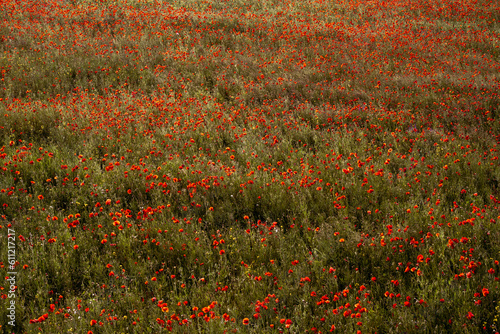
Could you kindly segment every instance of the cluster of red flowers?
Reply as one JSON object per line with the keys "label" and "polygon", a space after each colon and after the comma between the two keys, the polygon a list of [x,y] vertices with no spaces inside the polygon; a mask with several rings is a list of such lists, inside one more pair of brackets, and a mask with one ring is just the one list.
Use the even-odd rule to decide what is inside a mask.
{"label": "cluster of red flowers", "polygon": [[[0,99],[5,123],[0,124],[0,229],[16,227],[19,256],[15,263],[30,277],[27,284],[50,284],[50,289],[74,292],[79,307],[63,306],[62,300],[28,310],[32,326],[50,326],[49,315],[71,322],[84,303],[90,304],[80,315],[91,328],[124,322],[140,326],[138,310],[153,295],[151,313],[159,329],[186,331],[219,325],[228,330],[243,326],[271,327],[281,331],[360,331],[376,321],[374,311],[395,326],[434,327],[453,322],[496,330],[494,309],[499,285],[497,251],[499,197],[498,148],[500,141],[499,113],[498,3],[485,1],[363,1],[359,0],[269,1],[241,5],[205,2],[184,8],[158,3],[117,3],[7,0],[1,3],[9,28],[0,37],[4,58],[0,63]],[[130,303],[129,319],[111,310],[89,310],[95,298],[80,301],[83,287],[96,290],[117,305],[116,295]],[[445,304],[447,312],[428,311],[437,302]],[[48,258],[38,262],[29,255],[38,251]],[[443,288],[430,295],[427,286]],[[67,281],[58,282],[56,272]]]}

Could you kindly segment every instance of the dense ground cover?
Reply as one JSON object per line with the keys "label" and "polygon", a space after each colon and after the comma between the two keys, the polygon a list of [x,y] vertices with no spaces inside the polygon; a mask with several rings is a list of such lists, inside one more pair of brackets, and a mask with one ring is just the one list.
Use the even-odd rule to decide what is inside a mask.
{"label": "dense ground cover", "polygon": [[[170,2],[2,1],[0,13],[0,241],[1,298],[0,323],[2,332],[52,333],[281,332],[409,333],[413,332],[496,333],[499,310],[500,211],[498,144],[500,139],[500,4],[488,0],[288,1],[174,1]],[[16,270],[16,327],[8,326],[9,274]],[[9,269],[7,238],[14,231],[16,248],[14,269]]]}

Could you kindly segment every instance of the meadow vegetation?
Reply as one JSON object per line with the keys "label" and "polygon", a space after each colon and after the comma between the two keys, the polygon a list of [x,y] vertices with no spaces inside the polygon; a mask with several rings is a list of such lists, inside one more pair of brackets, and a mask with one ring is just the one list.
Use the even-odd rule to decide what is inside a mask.
{"label": "meadow vegetation", "polygon": [[[7,307],[0,307],[0,331],[22,333],[329,333],[493,333],[498,332],[500,236],[499,145],[500,137],[500,3],[487,0],[402,0],[98,1],[1,1],[0,5],[0,271],[7,280],[7,229],[16,230],[16,328],[7,325]],[[7,306],[8,281],[0,283],[0,296]]]}

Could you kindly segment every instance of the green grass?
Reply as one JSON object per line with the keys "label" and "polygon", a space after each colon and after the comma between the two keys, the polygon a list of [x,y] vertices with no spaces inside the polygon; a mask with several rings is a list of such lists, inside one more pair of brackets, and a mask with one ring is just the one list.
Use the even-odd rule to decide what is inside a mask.
{"label": "green grass", "polygon": [[[499,188],[498,147],[500,131],[498,116],[498,7],[495,3],[403,2],[310,1],[213,2],[209,1],[125,2],[72,1],[53,3],[46,2],[2,3],[0,31],[0,116],[0,272],[16,271],[16,327],[8,324],[9,282],[0,283],[0,327],[3,332],[28,333],[208,333],[235,332],[252,333],[355,332],[370,333],[496,333],[499,298]],[[9,270],[8,233],[15,231],[15,267]]]}

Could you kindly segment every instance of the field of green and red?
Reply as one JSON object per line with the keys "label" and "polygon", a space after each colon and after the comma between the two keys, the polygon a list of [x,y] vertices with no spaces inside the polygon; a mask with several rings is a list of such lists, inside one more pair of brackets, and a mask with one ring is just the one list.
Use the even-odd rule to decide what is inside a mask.
{"label": "field of green and red", "polygon": [[[5,333],[421,333],[497,333],[500,311],[500,3],[492,0],[242,0],[102,1],[86,0],[30,1],[0,1],[0,332]],[[11,302],[15,303],[15,323],[9,319]]]}

